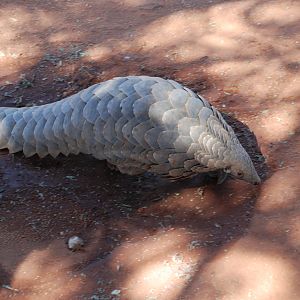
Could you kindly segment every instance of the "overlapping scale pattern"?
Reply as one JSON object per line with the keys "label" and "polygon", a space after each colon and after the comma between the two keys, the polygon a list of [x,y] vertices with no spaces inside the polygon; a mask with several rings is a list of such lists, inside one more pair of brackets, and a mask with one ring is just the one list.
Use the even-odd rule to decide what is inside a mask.
{"label": "overlapping scale pattern", "polygon": [[38,155],[43,157],[49,154],[54,157],[61,153],[65,155],[83,153],[90,154],[99,159],[105,159],[110,163],[116,165],[121,172],[132,174],[137,174],[148,171],[176,178],[190,176],[197,172],[205,172],[224,168],[232,158],[234,148],[239,144],[232,130],[223,119],[220,113],[213,108],[206,100],[198,96],[192,91],[171,80],[145,76],[127,76],[113,79],[90,87],[74,95],[57,102],[37,107],[23,108],[0,108],[0,147],[9,149],[11,153],[23,151],[26,156]]}

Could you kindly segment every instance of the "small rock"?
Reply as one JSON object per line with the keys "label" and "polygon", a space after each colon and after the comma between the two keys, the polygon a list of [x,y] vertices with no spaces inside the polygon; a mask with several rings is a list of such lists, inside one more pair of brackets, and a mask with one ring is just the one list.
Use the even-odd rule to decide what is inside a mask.
{"label": "small rock", "polygon": [[197,240],[194,240],[193,242],[192,240],[188,246],[188,249],[190,250],[194,250],[193,249],[201,247],[201,242]]}
{"label": "small rock", "polygon": [[197,189],[197,194],[202,197],[204,195],[204,191],[202,187],[201,187]]}
{"label": "small rock", "polygon": [[4,95],[4,97],[8,97],[13,98],[13,97],[10,92],[5,92]]}
{"label": "small rock", "polygon": [[68,248],[72,251],[77,251],[82,249],[84,245],[84,240],[77,236],[73,236],[69,238],[68,243]]}
{"label": "small rock", "polygon": [[117,296],[120,295],[121,291],[122,290],[115,289],[117,290],[113,290],[111,293],[111,295]]}

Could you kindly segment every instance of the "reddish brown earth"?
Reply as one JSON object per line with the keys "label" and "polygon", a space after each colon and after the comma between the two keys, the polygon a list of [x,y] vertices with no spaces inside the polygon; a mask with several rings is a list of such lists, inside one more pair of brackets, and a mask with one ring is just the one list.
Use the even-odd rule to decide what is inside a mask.
{"label": "reddish brown earth", "polygon": [[[227,180],[222,186],[203,178],[172,184],[153,176],[129,177],[111,171],[104,162],[85,156],[41,160],[37,158],[26,159],[20,154],[12,156],[2,151],[0,160],[0,299],[125,299],[134,300],[259,299],[300,299],[300,186],[299,182],[300,154],[299,105],[300,88],[299,63],[300,51],[300,11],[299,0],[247,0],[241,1],[207,0],[157,1],[153,0],[87,1],[31,1],[2,0],[0,6],[0,106],[19,106],[48,103],[75,92],[95,82],[122,75],[141,74],[160,76],[174,79],[192,88],[203,95],[220,110],[225,113],[252,157],[264,183],[257,187],[240,181]],[[70,252],[65,243],[72,234],[84,238],[85,246],[81,252]]]}

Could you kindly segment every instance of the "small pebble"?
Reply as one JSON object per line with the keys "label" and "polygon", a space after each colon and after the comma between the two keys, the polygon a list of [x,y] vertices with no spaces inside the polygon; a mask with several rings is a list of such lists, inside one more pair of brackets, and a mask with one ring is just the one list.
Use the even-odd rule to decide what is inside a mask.
{"label": "small pebble", "polygon": [[84,240],[77,236],[73,236],[69,238],[68,243],[68,248],[72,251],[77,251],[82,249],[84,245]]}
{"label": "small pebble", "polygon": [[121,294],[121,290],[116,290],[118,289],[114,290],[111,292],[111,295],[117,296]]}

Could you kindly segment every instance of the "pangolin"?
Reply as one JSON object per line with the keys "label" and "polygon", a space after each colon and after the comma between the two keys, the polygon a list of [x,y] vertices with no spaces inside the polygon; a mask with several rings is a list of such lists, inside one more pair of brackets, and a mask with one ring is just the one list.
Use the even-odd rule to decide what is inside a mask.
{"label": "pangolin", "polygon": [[39,106],[16,108],[0,108],[0,149],[7,148],[11,154],[22,151],[27,158],[36,154],[40,157],[44,157],[48,154],[55,158],[61,153],[65,155],[82,153],[89,154],[100,160],[107,160],[109,164],[114,165],[120,172],[133,175],[149,172],[176,179],[193,176],[199,173],[216,171],[225,174],[230,173],[233,177],[242,179],[253,184],[258,184],[260,179],[248,154],[238,140],[233,130],[225,121],[220,113],[202,97],[196,94],[191,90],[172,80],[168,80],[157,77],[141,76],[119,77],[93,85],[73,95],[56,102]]}

